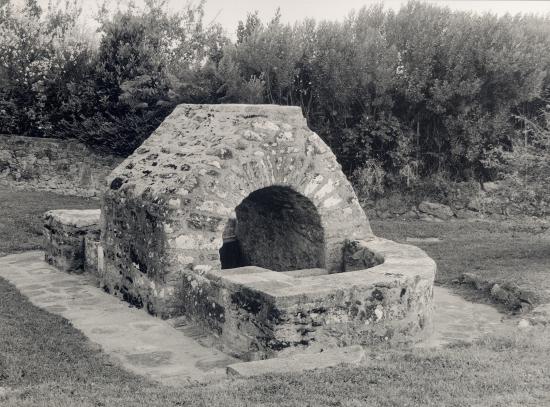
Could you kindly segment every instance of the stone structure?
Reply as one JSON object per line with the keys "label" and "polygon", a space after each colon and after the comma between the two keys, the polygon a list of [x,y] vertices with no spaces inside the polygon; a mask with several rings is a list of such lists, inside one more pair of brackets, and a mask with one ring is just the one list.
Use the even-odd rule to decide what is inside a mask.
{"label": "stone structure", "polygon": [[46,138],[27,137],[11,135],[0,135],[0,186],[6,186],[18,188],[52,191],[64,194],[90,197],[101,195],[105,187],[105,178],[123,159],[108,155],[95,153],[84,145],[74,140],[65,140]]}
{"label": "stone structure", "polygon": [[[95,257],[97,263],[97,246],[99,243],[99,228],[100,210],[53,210],[45,213],[44,219],[45,253],[45,260],[59,269],[65,271],[81,273],[85,270],[85,262],[91,263]],[[88,250],[88,261],[85,255],[86,252],[85,247],[90,244],[95,245],[95,250]],[[97,268],[92,266],[93,271]]]}
{"label": "stone structure", "polygon": [[318,351],[327,347],[380,342],[413,340],[429,327],[435,263],[419,249],[376,238],[350,184],[329,148],[308,127],[299,109],[293,107],[229,105],[180,105],[138,149],[111,173],[102,206],[102,260],[98,274],[105,289],[161,317],[186,315],[219,337],[221,344],[245,359],[257,359],[306,350]]}

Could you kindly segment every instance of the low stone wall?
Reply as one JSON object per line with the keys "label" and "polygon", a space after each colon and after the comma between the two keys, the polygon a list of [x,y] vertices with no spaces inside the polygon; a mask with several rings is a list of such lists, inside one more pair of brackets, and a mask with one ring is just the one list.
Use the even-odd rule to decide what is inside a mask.
{"label": "low stone wall", "polygon": [[97,264],[97,255],[94,256],[92,246],[97,254],[97,247],[100,233],[99,226],[100,210],[53,210],[45,213],[44,217],[45,257],[46,261],[61,270],[70,272],[81,273],[85,271],[95,271],[93,264],[94,260]]}
{"label": "low stone wall", "polygon": [[243,359],[250,360],[277,357],[306,352],[319,352],[326,348],[347,346],[351,344],[370,345],[383,343],[392,344],[410,344],[420,340],[430,333],[433,309],[433,286],[436,270],[436,263],[418,248],[378,238],[367,241],[354,241],[356,258],[364,258],[367,251],[379,264],[369,268],[330,274],[321,269],[279,272],[256,267],[245,267],[228,270],[210,270],[199,276],[188,273],[184,283],[189,285],[180,291],[183,300],[188,291],[195,292],[195,308],[210,316],[209,324],[204,324],[205,318],[197,320],[218,335],[224,348]]}
{"label": "low stone wall", "polygon": [[39,190],[52,191],[67,195],[88,196],[100,196],[105,187],[105,177],[123,160],[118,157],[95,153],[83,144],[73,140],[68,140],[37,138],[10,135],[0,135],[0,186]]}
{"label": "low stone wall", "polygon": [[521,218],[530,217],[544,219],[550,215],[550,196],[549,189],[544,187],[543,179],[538,186],[533,183],[521,185],[511,179],[493,182],[486,182],[482,184],[475,182],[463,182],[449,183],[444,191],[436,194],[432,193],[389,191],[383,196],[376,199],[366,200],[363,203],[370,219],[418,219],[428,221],[447,221],[455,219],[484,219],[503,220],[511,218]]}

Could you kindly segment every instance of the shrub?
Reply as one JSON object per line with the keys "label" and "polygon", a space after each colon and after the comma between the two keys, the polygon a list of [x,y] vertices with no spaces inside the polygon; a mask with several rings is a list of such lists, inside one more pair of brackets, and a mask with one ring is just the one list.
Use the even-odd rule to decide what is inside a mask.
{"label": "shrub", "polygon": [[387,181],[410,184],[416,178],[442,172],[454,180],[475,179],[482,181],[494,179],[504,159],[502,152],[511,150],[514,127],[509,115],[515,108],[536,103],[545,85],[550,58],[545,50],[550,43],[548,18],[476,15],[459,12],[411,1],[397,13],[384,10],[382,6],[364,8],[351,15],[342,23],[308,21],[292,26],[281,24],[278,15],[266,25],[253,15],[239,25],[239,40],[224,51],[226,87],[221,89],[225,93],[220,100],[250,100],[246,84],[252,77],[263,80],[263,101],[267,103],[300,105],[310,124],[334,150],[347,174],[359,173],[366,160],[378,160],[387,174]]}
{"label": "shrub", "polygon": [[363,166],[355,170],[352,175],[351,179],[355,187],[357,193],[362,199],[371,200],[381,195],[385,192],[386,173],[380,162],[373,160],[368,162]]}
{"label": "shrub", "polygon": [[231,44],[218,25],[203,25],[203,3],[187,5],[183,13],[167,13],[161,0],[147,0],[143,9],[131,6],[113,13],[105,11],[101,13],[98,45],[77,33],[79,10],[77,3],[42,11],[35,0],[28,0],[20,10],[5,0],[0,7],[0,79],[4,85],[0,91],[0,132],[42,136],[71,137],[125,156],[134,150],[178,103],[270,103],[301,106],[308,123],[331,146],[346,173],[356,179],[370,179],[374,163],[384,174],[382,183],[372,187],[372,193],[383,187],[413,188],[421,178],[457,181],[477,180],[482,182],[499,178],[518,144],[515,134],[519,128],[532,148],[541,144],[534,142],[535,133],[527,128],[524,120],[511,119],[511,115],[532,118],[543,104],[542,97],[550,88],[550,17],[474,15],[411,1],[396,12],[379,5],[353,12],[342,22],[319,22],[308,20],[293,25],[283,24],[279,12],[266,24],[254,13],[237,27],[237,40]]}
{"label": "shrub", "polygon": [[76,26],[80,9],[76,3],[68,2],[63,10],[50,4],[46,12],[42,11],[36,0],[27,0],[21,9],[15,8],[9,0],[0,4],[0,78],[3,84],[0,93],[0,133],[26,134],[40,136],[51,135],[56,122],[63,113],[64,104],[70,96],[70,80],[75,77],[78,81],[90,60],[90,44],[86,38],[80,35]]}
{"label": "shrub", "polygon": [[106,14],[101,17],[101,40],[90,79],[81,96],[95,98],[93,112],[82,117],[73,117],[71,121],[64,121],[62,131],[77,135],[83,141],[121,155],[129,155],[156,128],[178,103],[203,103],[211,101],[215,91],[211,65],[219,61],[222,47],[226,40],[218,26],[203,27],[203,2],[196,5],[189,4],[183,14],[169,14],[164,11],[162,2],[148,0],[144,10],[138,10],[131,7],[112,15]]}

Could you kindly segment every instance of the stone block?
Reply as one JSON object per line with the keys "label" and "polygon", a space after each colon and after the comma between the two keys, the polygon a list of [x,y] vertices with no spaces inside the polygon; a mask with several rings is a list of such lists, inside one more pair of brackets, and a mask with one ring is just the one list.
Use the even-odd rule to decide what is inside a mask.
{"label": "stone block", "polygon": [[310,370],[321,369],[338,366],[344,364],[350,364],[357,365],[364,361],[366,356],[362,347],[358,345],[341,348],[335,348],[326,350],[320,353],[304,354],[298,354],[287,357],[232,364],[227,367],[227,375],[234,376],[251,377],[272,374],[278,374],[297,373]]}
{"label": "stone block", "polygon": [[[86,237],[89,237],[90,242],[99,240],[99,226],[100,210],[55,210],[44,213],[45,261],[64,271],[80,273],[85,270]],[[93,245],[89,242],[89,246]]]}
{"label": "stone block", "polygon": [[91,197],[100,195],[105,187],[105,178],[112,169],[119,163],[122,159],[106,154],[98,154],[82,144],[74,140],[67,140],[9,135],[0,135],[0,184],[20,188],[42,190],[49,190],[64,194]]}
{"label": "stone block", "polygon": [[343,260],[344,267],[344,271],[350,271],[366,269],[373,267],[383,262],[383,259],[376,258],[376,255],[363,246],[357,241],[350,241],[345,246],[343,252],[344,262]]}
{"label": "stone block", "polygon": [[99,239],[99,233],[93,233],[93,232],[86,235],[84,241],[84,262],[83,267],[85,272],[92,274],[100,278],[102,269],[101,265],[102,257],[102,248]]}
{"label": "stone block", "polygon": [[419,211],[423,213],[434,217],[443,220],[448,220],[454,216],[454,212],[449,206],[442,204],[425,201],[422,201],[418,206]]}

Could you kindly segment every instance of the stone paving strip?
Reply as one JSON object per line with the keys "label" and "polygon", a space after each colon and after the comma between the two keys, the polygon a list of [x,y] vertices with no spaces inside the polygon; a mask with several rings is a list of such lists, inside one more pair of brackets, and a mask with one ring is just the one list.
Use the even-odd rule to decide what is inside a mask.
{"label": "stone paving strip", "polygon": [[441,346],[458,342],[471,342],[481,337],[486,334],[506,334],[518,328],[516,328],[509,317],[499,312],[495,307],[485,304],[471,302],[443,287],[434,286],[434,312],[433,323],[434,327],[432,335],[428,340],[418,344],[422,347],[434,347]]}
{"label": "stone paving strip", "polygon": [[225,366],[240,361],[215,349],[206,347],[176,329],[167,322],[154,317],[139,309],[129,307],[129,305],[95,287],[85,275],[68,274],[57,270],[44,262],[44,252],[35,251],[0,257],[0,276],[12,283],[35,305],[52,313],[60,315],[67,319],[93,342],[99,344],[103,350],[129,371],[169,385],[187,384],[191,381],[205,381],[225,377]]}
{"label": "stone paving strip", "polygon": [[[44,262],[44,252],[35,251],[0,257],[0,276],[12,283],[35,305],[67,319],[93,342],[99,344],[104,351],[128,370],[168,385],[181,385],[196,381],[208,381],[222,379],[226,374],[244,376],[307,370],[335,366],[342,363],[366,363],[362,347],[355,346],[327,351],[320,354],[296,355],[286,358],[244,363],[213,348],[200,344],[207,342],[198,328],[191,326],[176,327],[139,309],[134,308],[94,286],[92,280],[85,275],[69,274],[58,270]],[[418,346],[429,347],[440,346],[458,341],[471,341],[487,333],[505,333],[514,328],[495,308],[488,305],[470,302],[442,287],[434,287],[435,307],[433,336]]]}

